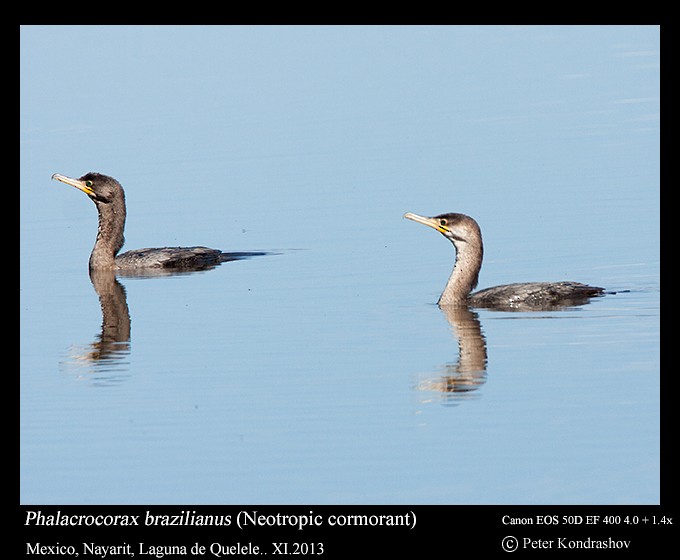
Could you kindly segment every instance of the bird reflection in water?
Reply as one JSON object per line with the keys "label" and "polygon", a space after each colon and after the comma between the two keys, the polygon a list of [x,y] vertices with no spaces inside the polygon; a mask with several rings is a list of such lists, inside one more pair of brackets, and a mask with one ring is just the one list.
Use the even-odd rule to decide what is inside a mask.
{"label": "bird reflection in water", "polygon": [[101,332],[93,343],[85,347],[75,348],[67,365],[70,370],[77,366],[96,370],[96,375],[92,379],[98,384],[110,384],[120,380],[127,375],[127,357],[130,351],[130,319],[125,290],[116,277],[153,277],[183,275],[210,270],[225,262],[240,260],[269,254],[265,252],[227,252],[202,246],[149,248],[133,250],[118,254],[124,243],[126,215],[125,193],[120,183],[112,177],[98,173],[90,172],[77,179],[55,173],[51,178],[72,186],[85,193],[95,204],[98,214],[98,229],[95,244],[89,259],[89,271],[92,284],[99,297],[102,314]]}
{"label": "bird reflection in water", "polygon": [[453,244],[455,249],[455,260],[453,269],[445,288],[437,303],[450,324],[459,343],[459,358],[457,362],[446,365],[438,376],[429,378],[419,384],[420,390],[437,391],[443,395],[466,396],[472,393],[485,382],[487,362],[486,344],[478,317],[470,308],[484,308],[499,312],[554,311],[587,304],[591,299],[606,294],[603,288],[572,281],[552,282],[528,282],[503,285],[472,292],[476,288],[484,254],[481,231],[476,221],[467,215],[456,213],[450,213],[429,217],[408,212],[403,217],[432,228],[439,232]]}
{"label": "bird reflection in water", "polygon": [[77,372],[79,378],[86,378],[96,385],[104,386],[117,384],[128,377],[128,365],[127,358],[130,352],[130,343],[131,323],[125,289],[120,283],[111,269],[90,270],[90,279],[99,299],[102,316],[101,330],[94,342],[84,347],[73,347],[69,361],[65,364],[70,372]]}
{"label": "bird reflection in water", "polygon": [[458,361],[443,365],[436,374],[430,374],[418,382],[417,389],[423,392],[422,396],[429,395],[423,400],[428,401],[436,400],[442,401],[446,404],[455,404],[479,395],[475,391],[485,383],[487,376],[487,349],[485,340],[477,313],[464,306],[445,306],[441,309],[450,325],[452,331],[458,342]]}

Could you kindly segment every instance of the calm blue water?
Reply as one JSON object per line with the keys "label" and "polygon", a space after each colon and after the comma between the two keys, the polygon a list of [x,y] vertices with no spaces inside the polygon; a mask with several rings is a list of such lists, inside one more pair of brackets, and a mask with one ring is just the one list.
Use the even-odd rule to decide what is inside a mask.
{"label": "calm blue water", "polygon": [[[410,27],[143,27],[27,27],[21,29],[21,325],[21,502],[25,504],[141,503],[654,504],[660,500],[659,359],[659,203],[660,51],[658,27]],[[86,269],[97,226],[94,205],[78,190],[49,179],[54,172],[77,177],[89,170],[112,174],[125,186],[128,208],[126,248],[197,244],[237,251],[265,250],[272,254],[223,265],[205,273],[159,278],[122,278],[107,285],[116,295],[118,319],[129,317],[130,333],[116,341],[102,331],[103,309]],[[619,292],[573,310],[522,313],[479,310],[467,317],[449,317],[434,305],[454,262],[452,245],[434,231],[401,218],[406,210],[428,215],[463,211],[479,220],[486,245],[480,287],[525,280],[578,280]],[[485,352],[474,376],[459,373],[471,348]]]}

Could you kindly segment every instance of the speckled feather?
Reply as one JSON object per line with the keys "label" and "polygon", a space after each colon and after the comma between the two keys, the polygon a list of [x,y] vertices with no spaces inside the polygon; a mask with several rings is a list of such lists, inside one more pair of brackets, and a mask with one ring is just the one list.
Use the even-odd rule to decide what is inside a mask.
{"label": "speckled feather", "polygon": [[477,284],[483,258],[483,245],[481,231],[476,221],[467,215],[456,213],[442,214],[431,218],[408,213],[404,217],[434,228],[453,243],[456,251],[455,264],[446,286],[438,302],[439,306],[462,305],[476,307],[518,311],[555,309],[586,304],[592,297],[603,295],[605,289],[576,282],[567,281],[559,282],[534,282],[509,284],[485,289],[472,293]]}

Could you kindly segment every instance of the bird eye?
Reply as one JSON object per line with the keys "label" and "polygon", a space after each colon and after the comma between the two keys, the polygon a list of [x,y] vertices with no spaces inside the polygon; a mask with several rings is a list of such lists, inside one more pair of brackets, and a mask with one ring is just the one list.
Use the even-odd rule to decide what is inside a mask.
{"label": "bird eye", "polygon": [[91,187],[93,186],[93,182],[91,180],[87,180],[86,182],[85,180],[85,184],[87,187]]}
{"label": "bird eye", "polygon": [[446,226],[447,224],[447,220],[445,219],[441,219],[440,221],[440,225],[442,226]]}

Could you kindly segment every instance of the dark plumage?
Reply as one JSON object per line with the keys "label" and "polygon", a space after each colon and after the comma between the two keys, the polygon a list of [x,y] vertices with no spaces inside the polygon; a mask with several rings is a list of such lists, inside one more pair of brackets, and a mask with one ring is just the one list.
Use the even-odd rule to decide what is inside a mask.
{"label": "dark plumage", "polygon": [[483,247],[481,231],[476,221],[467,215],[456,213],[450,213],[428,218],[407,212],[404,217],[436,229],[454,244],[456,252],[455,265],[448,282],[438,302],[439,306],[456,305],[513,310],[540,310],[553,309],[585,304],[592,297],[602,295],[605,289],[576,282],[536,282],[508,284],[482,290],[472,293],[477,284],[483,258]]}
{"label": "dark plumage", "polygon": [[99,225],[95,245],[90,256],[89,263],[90,269],[109,269],[132,272],[147,269],[198,270],[214,267],[222,262],[262,253],[224,253],[220,250],[200,246],[184,247],[144,248],[118,254],[124,243],[124,231],[126,215],[125,195],[122,187],[116,179],[99,173],[90,172],[77,179],[70,178],[56,173],[52,178],[73,186],[86,193],[95,204],[99,215]]}

